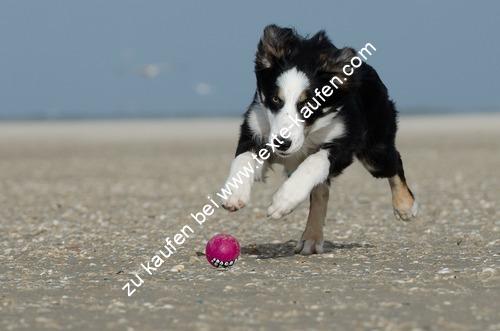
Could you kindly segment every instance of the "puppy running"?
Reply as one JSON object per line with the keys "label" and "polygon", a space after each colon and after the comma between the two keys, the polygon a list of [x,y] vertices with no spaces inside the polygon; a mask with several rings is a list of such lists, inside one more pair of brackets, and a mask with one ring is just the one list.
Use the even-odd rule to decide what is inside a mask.
{"label": "puppy running", "polygon": [[244,167],[252,167],[255,171],[249,172],[247,177],[241,177],[241,182],[222,205],[232,212],[244,207],[249,202],[252,183],[263,178],[269,165],[276,163],[283,164],[288,178],[274,195],[267,214],[273,218],[280,218],[290,213],[303,201],[310,197],[310,208],[306,227],[296,247],[296,253],[306,254],[323,253],[323,229],[329,195],[330,180],[337,176],[357,158],[375,178],[388,178],[391,190],[394,212],[397,218],[408,221],[417,215],[417,203],[406,183],[401,157],[395,146],[395,137],[397,129],[397,112],[393,102],[389,99],[387,89],[374,69],[359,58],[376,50],[370,43],[357,53],[351,48],[336,48],[322,30],[309,38],[300,36],[292,29],[270,25],[265,28],[257,49],[255,64],[257,86],[253,101],[245,113],[235,157],[226,184]]}

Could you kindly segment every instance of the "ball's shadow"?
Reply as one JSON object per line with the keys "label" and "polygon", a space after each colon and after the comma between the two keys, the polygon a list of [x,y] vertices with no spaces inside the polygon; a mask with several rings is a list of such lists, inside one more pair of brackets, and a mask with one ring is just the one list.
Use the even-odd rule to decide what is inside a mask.
{"label": "ball's shadow", "polygon": [[[294,250],[297,243],[297,240],[290,240],[283,243],[250,244],[241,248],[241,254],[246,255],[257,255],[257,258],[262,259],[278,258],[283,257],[287,257],[292,256],[296,254]],[[370,244],[348,243],[334,243],[330,241],[325,241],[323,246],[324,250],[324,253],[329,253],[341,249],[370,248],[375,247]]]}

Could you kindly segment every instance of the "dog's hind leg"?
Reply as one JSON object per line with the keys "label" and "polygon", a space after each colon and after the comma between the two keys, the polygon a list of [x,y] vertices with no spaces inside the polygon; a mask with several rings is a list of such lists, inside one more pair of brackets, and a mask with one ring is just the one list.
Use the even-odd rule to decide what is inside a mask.
{"label": "dog's hind leg", "polygon": [[392,200],[394,211],[395,217],[400,220],[407,221],[413,220],[417,216],[418,210],[418,204],[415,199],[414,195],[408,187],[404,178],[404,176],[396,175],[388,179],[391,188],[392,196]]}
{"label": "dog's hind leg", "polygon": [[315,253],[319,254],[323,252],[323,228],[325,220],[329,195],[329,185],[326,183],[322,183],[313,188],[310,195],[310,208],[306,227],[295,249],[295,252],[305,255],[309,255]]}
{"label": "dog's hind leg", "polygon": [[377,178],[388,178],[392,195],[392,201],[395,217],[400,220],[409,221],[417,216],[418,209],[418,205],[413,194],[407,185],[402,162],[400,155],[393,145],[378,145],[368,151],[358,155],[358,158],[372,175]]}

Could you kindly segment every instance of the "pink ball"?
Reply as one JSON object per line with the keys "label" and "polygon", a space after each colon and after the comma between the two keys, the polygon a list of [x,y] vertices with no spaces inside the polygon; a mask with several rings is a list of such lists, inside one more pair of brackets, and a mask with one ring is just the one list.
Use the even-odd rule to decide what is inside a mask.
{"label": "pink ball", "polygon": [[207,259],[210,264],[215,267],[221,267],[226,268],[232,266],[237,260],[239,256],[240,252],[240,246],[236,238],[230,235],[224,234],[217,234],[208,241],[206,246],[205,253]]}

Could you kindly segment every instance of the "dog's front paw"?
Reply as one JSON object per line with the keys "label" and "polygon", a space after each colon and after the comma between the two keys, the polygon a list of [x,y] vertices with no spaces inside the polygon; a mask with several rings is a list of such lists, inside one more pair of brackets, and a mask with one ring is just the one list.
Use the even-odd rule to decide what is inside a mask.
{"label": "dog's front paw", "polygon": [[231,198],[222,204],[222,206],[223,208],[231,212],[237,211],[238,210],[246,206],[246,203],[243,201],[239,199],[231,199]]}
{"label": "dog's front paw", "polygon": [[295,248],[295,253],[303,255],[320,254],[324,253],[323,244],[323,240],[313,239],[302,239],[297,242],[297,244]]}
{"label": "dog's front paw", "polygon": [[222,203],[223,208],[224,208],[229,211],[233,212],[238,210],[241,209],[247,205],[250,199],[250,190],[249,186],[248,188],[243,185],[237,189],[226,201]]}
{"label": "dog's front paw", "polygon": [[278,219],[292,212],[292,211],[306,198],[300,195],[299,189],[288,189],[288,187],[284,185],[274,194],[273,198],[273,202],[268,209],[267,214],[270,218]]}

